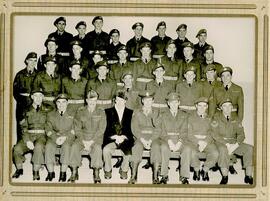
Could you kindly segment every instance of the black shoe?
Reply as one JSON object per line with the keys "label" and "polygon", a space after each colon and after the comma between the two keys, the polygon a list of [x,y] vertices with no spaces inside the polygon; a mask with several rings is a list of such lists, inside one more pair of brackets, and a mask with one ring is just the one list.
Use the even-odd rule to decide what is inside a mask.
{"label": "black shoe", "polygon": [[65,182],[66,180],[66,172],[60,172],[59,181],[60,183],[60,181]]}
{"label": "black shoe", "polygon": [[246,175],[244,179],[244,181],[247,185],[248,184],[252,185],[253,183],[253,177],[252,176],[248,176]]}
{"label": "black shoe", "polygon": [[200,175],[198,171],[194,171],[193,178],[194,181],[199,181],[200,179]]}
{"label": "black shoe", "polygon": [[106,172],[108,171],[104,171],[104,178],[107,179],[111,179],[112,177],[112,170],[110,171]]}
{"label": "black shoe", "polygon": [[23,176],[23,169],[17,169],[13,175],[12,178],[19,178],[22,174]]}
{"label": "black shoe", "polygon": [[149,160],[148,159],[146,164],[141,167],[144,169],[149,169],[151,166],[151,164]]}
{"label": "black shoe", "polygon": [[236,170],[234,168],[232,164],[230,167],[229,165],[229,170],[230,174],[238,174]]}
{"label": "black shoe", "polygon": [[181,180],[182,184],[189,184],[188,178],[182,177]]}
{"label": "black shoe", "polygon": [[119,170],[120,178],[124,180],[126,180],[128,176],[127,173],[128,172],[122,171],[121,167]]}
{"label": "black shoe", "polygon": [[55,172],[48,172],[48,174],[45,180],[46,181],[52,181],[53,179],[54,177],[55,179]]}
{"label": "black shoe", "polygon": [[101,180],[99,174],[99,169],[98,168],[94,168],[93,176],[94,178],[94,183],[101,183]]}
{"label": "black shoe", "polygon": [[220,184],[227,184],[228,182],[228,176],[222,176],[222,180],[221,180]]}
{"label": "black shoe", "polygon": [[160,184],[167,184],[168,180],[168,176],[162,176],[160,180]]}
{"label": "black shoe", "polygon": [[130,178],[130,181],[129,179],[128,184],[134,184],[138,181],[134,178]]}
{"label": "black shoe", "polygon": [[153,184],[160,184],[160,182],[158,178],[154,178],[152,181]]}
{"label": "black shoe", "polygon": [[71,168],[72,172],[72,173],[69,179],[68,178],[68,182],[72,182],[73,183],[77,180],[79,179],[78,168],[72,169],[74,168]]}
{"label": "black shoe", "polygon": [[208,172],[206,172],[203,170],[201,170],[200,173],[202,177],[202,180],[205,181],[209,181],[209,177]]}
{"label": "black shoe", "polygon": [[37,180],[41,180],[40,179],[39,171],[33,171],[33,181]]}
{"label": "black shoe", "polygon": [[121,167],[121,165],[123,161],[123,157],[119,157],[118,156],[117,161],[114,165],[114,166],[112,167],[117,168]]}

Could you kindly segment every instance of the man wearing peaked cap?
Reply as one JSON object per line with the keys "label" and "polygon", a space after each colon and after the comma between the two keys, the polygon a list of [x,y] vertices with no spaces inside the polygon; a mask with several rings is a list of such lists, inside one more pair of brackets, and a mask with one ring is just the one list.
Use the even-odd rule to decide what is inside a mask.
{"label": "man wearing peaked cap", "polygon": [[190,42],[189,41],[186,37],[187,29],[187,25],[185,24],[181,24],[177,27],[176,31],[178,36],[175,40],[175,44],[177,49],[176,54],[176,58],[179,59],[184,59],[183,48],[182,44],[186,42]]}
{"label": "man wearing peaked cap", "polygon": [[56,40],[58,44],[58,49],[57,53],[61,55],[62,56],[69,56],[70,50],[69,44],[71,41],[73,37],[73,35],[65,31],[66,23],[66,19],[63,17],[58,17],[54,22],[55,27],[56,25],[57,30],[54,32],[48,35],[48,38],[50,38],[54,37]]}
{"label": "man wearing peaked cap", "polygon": [[197,33],[196,37],[199,40],[197,44],[194,45],[195,52],[194,53],[194,57],[201,61],[202,63],[204,59],[203,55],[204,53],[204,49],[209,45],[206,41],[207,37],[207,31],[206,29],[202,29]]}
{"label": "man wearing peaked cap", "polygon": [[139,60],[137,59],[141,57],[140,49],[139,48],[140,44],[144,43],[145,42],[149,42],[149,40],[142,36],[143,31],[143,27],[144,27],[142,23],[138,22],[132,26],[132,28],[134,32],[134,37],[129,40],[128,41],[126,44],[129,56],[129,60],[132,61],[134,61]]}
{"label": "man wearing peaked cap", "polygon": [[227,97],[223,97],[219,104],[221,111],[214,116],[212,124],[211,123],[212,129],[212,135],[214,139],[219,152],[218,165],[221,169],[222,177],[220,184],[227,184],[228,180],[228,171],[232,174],[238,174],[233,167],[233,164],[231,159],[237,156],[241,156],[243,160],[243,169],[245,169],[245,175],[244,182],[248,184],[253,184],[253,146],[248,144],[244,143],[245,137],[244,129],[240,119],[232,114],[233,108],[234,108],[232,99]]}
{"label": "man wearing peaked cap", "polygon": [[89,55],[86,50],[87,45],[86,42],[87,44],[86,37],[86,30],[87,26],[85,21],[80,21],[80,23],[79,21],[75,27],[76,31],[77,29],[78,34],[73,37],[73,40],[77,40],[81,42],[81,46],[83,49],[82,53],[84,56],[88,56]]}
{"label": "man wearing peaked cap", "polygon": [[115,63],[119,60],[118,59],[117,53],[119,48],[123,46],[123,44],[119,41],[120,35],[120,34],[119,30],[115,29],[112,29],[109,34],[111,41],[110,45],[109,46],[109,50],[111,51],[108,51],[108,56],[107,54],[108,59],[111,63]]}
{"label": "man wearing peaked cap", "polygon": [[151,40],[152,48],[152,53],[154,58],[159,58],[164,55],[165,55],[166,52],[165,49],[167,43],[171,38],[166,35],[166,23],[164,21],[160,21],[157,26],[156,31],[158,31],[158,35],[154,36]]}
{"label": "man wearing peaked cap", "polygon": [[232,68],[228,67],[224,67],[220,70],[219,74],[221,77],[224,72],[229,72],[232,76],[233,72]]}

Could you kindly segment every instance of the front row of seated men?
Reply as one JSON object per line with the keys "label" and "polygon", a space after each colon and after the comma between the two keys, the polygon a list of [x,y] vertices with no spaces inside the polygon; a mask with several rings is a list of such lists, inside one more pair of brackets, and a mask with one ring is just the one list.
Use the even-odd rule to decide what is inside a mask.
{"label": "front row of seated men", "polygon": [[[220,168],[222,175],[221,184],[228,184],[228,171],[232,172],[233,159],[235,155],[242,156],[245,172],[244,183],[253,184],[253,147],[243,142],[245,138],[244,131],[240,121],[231,114],[233,108],[231,99],[225,98],[220,104],[220,111],[212,119],[207,115],[208,109],[208,98],[200,97],[195,103],[196,110],[189,114],[179,109],[181,98],[178,93],[170,92],[166,98],[169,108],[162,114],[152,108],[154,101],[153,93],[145,91],[140,94],[142,98],[142,107],[133,111],[125,107],[126,103],[126,94],[121,90],[117,91],[113,107],[105,110],[97,107],[98,93],[90,89],[86,96],[86,105],[78,109],[76,113],[69,110],[67,94],[59,94],[55,100],[56,109],[52,110],[41,102],[44,96],[42,91],[38,90],[31,92],[33,102],[25,117],[20,123],[23,133],[22,139],[14,146],[13,155],[16,168],[13,178],[17,178],[23,175],[23,163],[25,159],[24,154],[33,149],[32,161],[33,165],[33,180],[40,180],[39,170],[44,163],[47,167],[48,173],[45,181],[51,181],[55,178],[54,166],[56,162],[55,154],[60,150],[60,174],[59,181],[66,182],[66,168],[70,167],[72,172],[69,181],[74,182],[79,179],[78,169],[81,165],[83,151],[88,153],[91,159],[91,168],[93,168],[93,175],[94,183],[101,183],[100,169],[104,169],[104,178],[109,180],[112,176],[112,170],[111,159],[115,149],[120,149],[123,153],[123,161],[119,171],[121,179],[127,179],[129,167],[131,168],[131,176],[128,183],[134,185],[137,181],[138,167],[141,161],[144,150],[150,150],[150,159],[153,169],[153,184],[167,183],[169,179],[168,175],[169,163],[171,152],[179,153],[181,160],[179,179],[183,184],[189,184],[190,166],[194,169],[193,180],[209,181],[208,170],[217,164]],[[202,155],[206,160],[201,168],[200,160]]]}

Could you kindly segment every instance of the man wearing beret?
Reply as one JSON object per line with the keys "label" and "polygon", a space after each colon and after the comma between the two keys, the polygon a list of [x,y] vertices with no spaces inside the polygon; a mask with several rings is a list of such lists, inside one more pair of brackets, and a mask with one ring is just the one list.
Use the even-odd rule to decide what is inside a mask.
{"label": "man wearing beret", "polygon": [[93,177],[94,183],[101,183],[101,178],[100,180],[99,172],[103,165],[102,156],[102,146],[104,134],[106,127],[106,117],[105,113],[103,109],[97,108],[98,94],[93,90],[89,90],[86,95],[86,101],[87,105],[78,109],[74,119],[74,126],[76,137],[77,137],[75,141],[72,145],[70,153],[70,164],[72,171],[71,178],[70,176],[69,181],[74,182],[78,179],[79,175],[78,174],[78,167],[81,166],[82,157],[81,156],[81,151],[86,150],[90,156],[91,160],[91,168],[93,168]]}
{"label": "man wearing beret", "polygon": [[12,178],[19,178],[23,173],[23,163],[25,160],[24,154],[29,151],[33,150],[32,162],[33,166],[33,180],[40,180],[39,170],[44,162],[44,150],[46,142],[45,128],[47,111],[50,109],[42,104],[43,95],[42,91],[31,91],[31,98],[33,101],[32,105],[28,108],[24,116],[24,118],[20,123],[22,130],[22,139],[14,146],[13,151],[13,156],[15,165],[17,169]]}
{"label": "man wearing beret", "polygon": [[55,72],[56,66],[57,66],[55,57],[52,57],[50,56],[45,59],[44,67],[45,65],[46,70],[44,71],[39,72],[36,76],[33,82],[33,90],[42,90],[44,95],[43,102],[50,105],[53,107],[55,106],[53,102],[55,98],[61,90],[61,79],[59,75]]}
{"label": "man wearing beret", "polygon": [[73,36],[72,34],[65,31],[66,23],[66,19],[63,17],[58,17],[54,22],[54,26],[56,26],[57,30],[54,32],[50,34],[49,34],[48,38],[55,38],[57,42],[58,47],[57,52],[59,54],[62,56],[66,57],[69,56],[70,52],[70,48],[69,44],[72,40]]}
{"label": "man wearing beret", "polygon": [[87,26],[85,21],[81,21],[76,24],[75,28],[78,32],[78,34],[74,36],[73,37],[73,41],[79,41],[81,42],[81,46],[83,50],[82,51],[82,55],[86,56],[86,57],[90,54],[86,52],[87,47],[86,34],[86,30]]}
{"label": "man wearing beret", "polygon": [[159,34],[151,39],[152,49],[153,58],[159,58],[166,54],[166,53],[165,49],[166,45],[171,38],[166,35],[166,23],[163,21],[162,21],[158,23],[156,30],[158,33]]}
{"label": "man wearing beret", "polygon": [[176,45],[174,40],[169,40],[167,44],[166,45],[166,55],[161,58],[160,57],[159,63],[161,63],[164,67],[165,70],[164,79],[170,82],[175,86],[178,80],[183,80],[183,75],[181,61],[176,58]]}
{"label": "man wearing beret", "polygon": [[86,91],[88,91],[93,90],[97,92],[99,96],[99,98],[97,102],[97,106],[104,109],[112,107],[112,100],[115,95],[116,91],[116,82],[110,79],[107,75],[109,71],[109,68],[107,62],[103,61],[99,62],[98,62],[96,66],[95,65],[98,76],[96,78],[89,80],[86,87]]}
{"label": "man wearing beret", "polygon": [[57,54],[57,51],[58,47],[56,39],[53,37],[51,38],[47,38],[44,44],[44,45],[46,48],[46,53],[40,56],[38,60],[37,69],[40,73],[40,71],[45,71],[46,69],[44,64],[46,59],[46,58],[50,56],[55,58],[56,60],[57,66],[55,71],[59,74],[61,75],[64,73],[62,73],[66,66],[66,63],[64,59],[61,55]]}
{"label": "man wearing beret", "polygon": [[136,22],[138,23],[133,24],[132,29],[134,32],[134,34],[135,36],[129,40],[126,44],[130,61],[135,61],[139,59],[141,57],[140,46],[142,43],[149,42],[149,40],[142,36],[144,25],[140,22]]}
{"label": "man wearing beret", "polygon": [[78,108],[84,106],[85,88],[88,81],[86,78],[81,76],[81,74],[83,70],[80,62],[73,60],[70,65],[69,69],[71,73],[71,75],[63,78],[62,81],[62,93],[64,93],[68,95],[69,99],[69,109],[74,111],[75,112],[76,112]]}
{"label": "man wearing beret", "polygon": [[[219,72],[220,72],[223,66],[221,66],[223,65],[215,61],[214,60],[214,50],[213,46],[209,45],[204,48],[204,60],[201,64],[201,79],[204,80],[206,79],[206,69],[207,65],[211,64],[215,66],[215,69],[217,73],[217,76],[219,76]],[[220,78],[219,79],[220,81]]]}
{"label": "man wearing beret", "polygon": [[153,68],[156,66],[156,62],[151,56],[151,43],[149,42],[145,42],[140,45],[140,51],[142,55],[140,59],[134,62],[133,70],[134,76],[134,78],[136,82],[136,86],[139,91],[142,91],[146,89],[146,84],[153,80],[154,77],[152,73],[153,72]]}
{"label": "man wearing beret", "polygon": [[159,139],[160,135],[160,130],[158,127],[159,123],[158,120],[159,114],[152,109],[152,105],[154,100],[152,92],[145,91],[140,94],[142,98],[142,104],[143,104],[142,108],[135,110],[131,122],[131,128],[132,132],[136,139],[135,144],[132,149],[132,155],[130,160],[131,162],[131,177],[128,183],[131,184],[135,184],[137,181],[137,177],[138,167],[142,159],[143,149],[150,150],[150,160],[153,167],[153,177],[152,181],[154,185],[159,183],[158,178],[158,168],[161,163],[160,148],[160,143]]}
{"label": "man wearing beret", "polygon": [[248,144],[244,143],[245,135],[243,127],[241,121],[237,116],[233,116],[232,113],[233,108],[234,108],[232,100],[229,98],[223,98],[220,102],[219,106],[222,112],[216,114],[211,124],[212,131],[212,135],[214,139],[219,152],[218,165],[221,169],[222,177],[220,184],[227,184],[228,180],[228,170],[230,170],[232,166],[230,159],[236,156],[243,156],[243,167],[245,170],[245,175],[244,182],[248,184],[253,184],[253,176],[252,178],[253,170],[253,146]]}
{"label": "man wearing beret", "polygon": [[37,73],[35,69],[35,68],[37,64],[37,54],[34,52],[29,52],[26,57],[24,61],[24,62],[26,66],[24,69],[19,71],[16,75],[13,82],[13,96],[16,101],[16,113],[17,133],[17,142],[21,139],[22,135],[21,127],[19,123],[24,117],[25,109],[29,107],[31,105],[32,101],[30,95],[32,88],[33,81]]}
{"label": "man wearing beret", "polygon": [[187,25],[185,24],[181,24],[177,27],[176,31],[178,36],[176,40],[175,38],[176,51],[176,58],[179,59],[183,60],[185,58],[183,52],[183,48],[182,44],[186,42],[190,42],[186,37],[187,29]]}
{"label": "man wearing beret", "polygon": [[94,30],[90,32],[87,33],[86,38],[87,36],[86,42],[87,40],[87,49],[86,49],[89,54],[94,54],[92,53],[96,50],[99,50],[103,55],[107,53],[110,40],[110,35],[102,30],[103,24],[103,17],[101,16],[95,16],[92,21],[92,25],[94,26]]}
{"label": "man wearing beret", "polygon": [[116,63],[117,63],[118,59],[117,53],[118,53],[119,48],[123,46],[123,44],[119,41],[120,35],[120,33],[118,29],[112,29],[109,34],[111,41],[111,42],[108,49],[109,50],[107,54],[107,57],[111,64]]}
{"label": "man wearing beret", "polygon": [[[208,107],[208,98],[204,97],[201,97],[195,101],[196,112],[190,114],[188,118],[188,129],[187,142],[186,146],[190,147],[192,151],[190,157],[191,165],[194,169],[193,181],[194,180],[200,181],[200,174],[203,181],[209,181],[208,172],[210,168],[214,167],[217,162],[219,154],[213,139],[210,132],[211,128],[211,118],[207,115]],[[204,163],[202,168],[200,168],[200,159],[205,153],[206,159]]]}
{"label": "man wearing beret", "polygon": [[107,125],[106,130],[104,134],[103,148],[103,152],[105,179],[110,179],[112,176],[112,170],[111,159],[112,155],[116,149],[120,149],[123,154],[123,160],[121,166],[119,170],[121,180],[122,179],[127,179],[127,175],[129,167],[129,160],[132,153],[131,149],[134,143],[133,135],[131,129],[131,121],[133,110],[126,108],[126,102],[127,98],[125,95],[125,91],[119,89],[116,94],[114,107],[105,110],[107,121]]}
{"label": "man wearing beret", "polygon": [[68,98],[66,94],[60,94],[55,98],[56,109],[48,113],[47,118],[46,126],[45,128],[47,137],[48,137],[45,149],[45,162],[47,167],[48,173],[47,178],[46,176],[46,181],[52,181],[53,178],[55,178],[54,166],[55,164],[55,155],[57,148],[60,148],[60,165],[61,163],[59,181],[66,182],[66,171],[68,167],[69,163],[70,152],[71,146],[75,138],[75,134],[73,126],[74,114],[68,110]]}
{"label": "man wearing beret", "polygon": [[232,116],[237,116],[239,121],[241,122],[243,121],[244,113],[244,96],[243,92],[242,87],[239,86],[232,82],[232,76],[233,70],[229,67],[223,67],[220,73],[221,81],[222,81],[222,85],[218,87],[215,87],[213,91],[213,100],[211,105],[210,106],[210,115],[213,117],[214,113],[218,112],[218,107],[225,96],[231,99],[233,107],[232,110]]}
{"label": "man wearing beret", "polygon": [[98,50],[96,50],[91,56],[91,58],[89,60],[88,73],[88,74],[90,78],[91,79],[92,79],[96,78],[98,74],[97,75],[96,67],[97,63],[105,60],[104,57],[104,55]]}
{"label": "man wearing beret", "polygon": [[166,97],[169,108],[167,111],[160,116],[161,128],[161,160],[162,158],[161,167],[161,178],[160,182],[165,184],[169,181],[168,175],[168,171],[169,163],[171,152],[180,152],[181,158],[181,166],[179,176],[179,178],[183,184],[189,184],[188,180],[190,172],[190,163],[188,159],[190,159],[190,155],[191,151],[185,145],[187,134],[188,125],[187,122],[187,114],[182,111],[178,109],[180,104],[180,98],[178,94],[174,92],[172,92]]}
{"label": "man wearing beret", "polygon": [[207,31],[206,29],[202,29],[197,33],[196,38],[198,38],[198,43],[194,45],[195,52],[194,53],[194,57],[198,59],[199,61],[203,62],[204,56],[203,57],[204,51],[204,49],[209,45],[206,41],[207,37]]}

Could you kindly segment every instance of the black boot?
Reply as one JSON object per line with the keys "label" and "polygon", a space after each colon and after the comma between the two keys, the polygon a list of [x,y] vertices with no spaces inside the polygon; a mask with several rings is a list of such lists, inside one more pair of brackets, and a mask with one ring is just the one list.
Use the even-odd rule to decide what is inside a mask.
{"label": "black boot", "polygon": [[215,172],[219,170],[219,167],[217,163],[216,162],[215,166],[214,166],[211,168],[210,169],[214,172]]}
{"label": "black boot", "polygon": [[236,170],[234,168],[232,164],[231,166],[230,164],[229,169],[230,174],[238,174]]}
{"label": "black boot", "polygon": [[61,172],[60,170],[59,183],[60,181],[65,182],[66,180],[66,172]]}
{"label": "black boot", "polygon": [[189,184],[188,178],[184,177],[180,177],[182,178],[180,179],[183,185],[184,184]]}
{"label": "black boot", "polygon": [[41,180],[40,179],[39,171],[33,171],[33,181],[37,180]]}
{"label": "black boot", "polygon": [[130,184],[135,184],[137,181],[137,173],[139,164],[137,162],[136,164],[132,162],[131,163],[131,177],[129,181],[127,182]]}
{"label": "black boot", "polygon": [[108,171],[108,172],[104,170],[104,178],[107,179],[111,179],[112,177],[112,170]]}
{"label": "black boot", "polygon": [[200,179],[200,175],[198,171],[194,171],[193,178],[194,181],[199,181]]}
{"label": "black boot", "polygon": [[153,167],[153,176],[152,183],[155,184],[159,184],[160,183],[158,178],[158,174],[159,166],[158,164],[154,164]]}
{"label": "black boot", "polygon": [[23,169],[17,169],[13,175],[12,178],[19,178],[22,174],[23,176]]}
{"label": "black boot", "polygon": [[248,176],[246,175],[244,179],[244,181],[247,185],[248,184],[252,185],[253,183],[253,177],[252,176]]}
{"label": "black boot", "polygon": [[45,180],[46,181],[52,181],[53,179],[54,177],[55,179],[55,172],[48,172],[48,174]]}
{"label": "black boot", "polygon": [[122,171],[121,167],[119,170],[120,178],[121,179],[126,180],[128,176],[127,174],[129,173],[126,171]]}
{"label": "black boot", "polygon": [[205,181],[209,181],[209,177],[208,172],[207,172],[202,169],[200,172],[201,176],[202,176],[202,180]]}
{"label": "black boot", "polygon": [[123,157],[119,157],[118,156],[117,161],[114,165],[114,166],[112,167],[117,168],[121,167],[121,165],[123,161]]}
{"label": "black boot", "polygon": [[70,179],[69,177],[68,182],[72,182],[73,183],[77,180],[79,179],[78,171],[78,167],[74,168],[71,168],[72,173],[71,174]]}
{"label": "black boot", "polygon": [[151,167],[150,158],[149,159],[148,157],[147,162],[146,164],[142,166],[142,168],[147,169],[149,169]]}
{"label": "black boot", "polygon": [[93,177],[94,179],[94,183],[101,183],[101,180],[99,174],[99,169],[98,168],[94,168]]}
{"label": "black boot", "polygon": [[222,176],[222,180],[221,180],[220,184],[227,184],[228,182],[228,176]]}
{"label": "black boot", "polygon": [[160,184],[167,184],[168,180],[168,175],[164,176],[162,176],[160,180]]}

